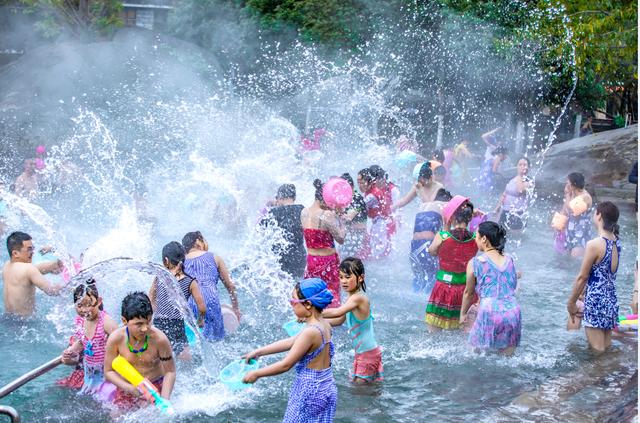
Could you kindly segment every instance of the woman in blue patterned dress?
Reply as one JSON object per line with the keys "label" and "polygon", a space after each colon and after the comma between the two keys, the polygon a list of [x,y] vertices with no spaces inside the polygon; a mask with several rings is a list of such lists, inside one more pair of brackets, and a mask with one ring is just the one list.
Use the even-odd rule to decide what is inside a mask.
{"label": "woman in blue patterned dress", "polygon": [[253,383],[261,377],[277,375],[285,372],[295,365],[296,377],[291,388],[287,409],[283,421],[285,423],[329,423],[333,421],[337,402],[337,389],[332,371],[332,362],[334,355],[334,347],[331,337],[331,326],[322,316],[322,311],[333,301],[333,295],[321,278],[303,279],[294,289],[290,302],[298,319],[305,319],[306,326],[296,335],[257,349],[244,356],[246,360],[272,354],[289,351],[282,360],[260,369],[248,372],[242,381],[246,383]]}
{"label": "woman in blue patterned dress", "polygon": [[481,350],[496,350],[506,355],[511,355],[520,343],[521,333],[521,310],[515,295],[517,284],[517,275],[512,257],[503,253],[506,242],[506,229],[494,222],[488,222],[480,223],[475,240],[479,249],[483,254],[470,260],[467,266],[467,280],[460,315],[460,325],[464,324],[475,293],[479,296],[479,304],[476,318],[469,335],[469,342],[475,348]]}
{"label": "woman in blue patterned dress", "polygon": [[[598,204],[593,219],[599,236],[587,242],[584,256],[580,270],[573,287],[572,292],[567,304],[567,309],[572,321],[581,317],[589,345],[594,351],[603,352],[611,345],[611,333],[618,320],[618,304],[615,285],[620,253],[619,228],[617,223],[619,216],[619,211],[616,205],[608,201]],[[584,291],[584,309],[582,316],[576,303]]]}
{"label": "woman in blue patterned dress", "polygon": [[[499,172],[500,164],[506,159],[507,151],[504,146],[499,146],[494,149],[489,158],[486,158],[482,166],[480,174],[477,180],[479,187],[488,191],[493,191],[502,183],[502,178]],[[501,179],[500,181],[496,181],[497,177]]]}
{"label": "woman in blue patterned dress", "polygon": [[[221,340],[225,334],[221,307],[217,285],[218,280],[222,281],[229,294],[234,312],[239,320],[241,316],[239,309],[235,286],[231,280],[230,275],[222,258],[208,251],[208,244],[200,232],[188,232],[182,239],[182,243],[187,253],[183,268],[185,274],[197,280],[201,292],[206,304],[206,312],[202,335],[208,340]],[[195,316],[199,315],[198,310],[195,302],[191,296],[189,303]]]}

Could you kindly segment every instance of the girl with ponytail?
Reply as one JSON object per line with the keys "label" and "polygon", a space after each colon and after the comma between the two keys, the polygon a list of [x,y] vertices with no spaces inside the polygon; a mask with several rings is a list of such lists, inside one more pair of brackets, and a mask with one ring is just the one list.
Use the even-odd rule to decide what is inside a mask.
{"label": "girl with ponytail", "polygon": [[511,355],[520,342],[521,334],[521,310],[515,295],[517,284],[517,277],[513,259],[504,253],[506,241],[506,228],[494,222],[488,221],[479,225],[476,237],[476,244],[482,254],[467,262],[466,283],[460,315],[460,325],[464,324],[467,319],[467,313],[476,294],[479,298],[479,304],[476,318],[469,335],[469,342],[474,348],[482,350],[494,350],[506,355]]}
{"label": "girl with ponytail", "polygon": [[[582,317],[583,324],[588,342],[591,348],[598,352],[603,352],[611,345],[611,333],[618,320],[618,305],[615,284],[619,262],[620,248],[618,220],[619,216],[619,210],[615,204],[605,201],[597,205],[593,220],[599,236],[587,242],[581,267],[573,287],[572,292],[567,304],[567,308],[571,321],[574,322]],[[584,312],[580,312],[577,302],[584,293]]]}

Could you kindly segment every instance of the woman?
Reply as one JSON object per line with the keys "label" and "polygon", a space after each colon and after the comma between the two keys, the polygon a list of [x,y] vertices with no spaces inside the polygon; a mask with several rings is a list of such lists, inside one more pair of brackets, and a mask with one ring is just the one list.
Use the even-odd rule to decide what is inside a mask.
{"label": "woman", "polygon": [[343,245],[345,237],[345,226],[338,214],[339,210],[334,211],[328,210],[322,195],[323,183],[317,178],[314,182],[315,192],[315,198],[312,206],[302,209],[301,218],[304,238],[307,250],[307,264],[304,275],[305,279],[314,278],[320,278],[326,283],[333,296],[333,300],[328,307],[340,307],[340,285],[339,270],[340,260],[336,251],[335,242]]}
{"label": "woman", "polygon": [[580,173],[574,173],[568,175],[564,191],[564,202],[561,214],[567,217],[567,224],[563,234],[564,238],[564,252],[570,252],[572,257],[582,257],[588,240],[591,236],[591,218],[592,198],[585,188],[585,177]]}
{"label": "woman", "polygon": [[580,270],[567,303],[567,309],[572,321],[581,317],[577,302],[584,290],[584,310],[581,314],[588,342],[591,348],[598,352],[604,352],[611,344],[611,332],[617,323],[619,310],[618,305],[615,284],[619,261],[620,249],[618,220],[619,216],[619,209],[609,201],[598,204],[593,220],[598,232],[598,237],[587,242],[585,253]]}
{"label": "woman", "polygon": [[492,151],[491,156],[484,161],[478,181],[480,187],[486,190],[494,190],[497,185],[497,179],[502,177],[500,176],[499,169],[502,163],[506,158],[506,148],[502,146],[498,146]]}
{"label": "woman", "polygon": [[367,228],[367,209],[362,195],[355,190],[353,179],[349,173],[345,173],[340,177],[349,183],[352,189],[353,193],[352,201],[349,206],[345,209],[346,227],[346,232],[344,244],[340,250],[340,254],[344,257],[357,257],[362,259],[364,255],[365,240]]}
{"label": "woman", "polygon": [[391,214],[391,203],[389,203],[390,197],[377,186],[375,177],[373,176],[370,168],[365,168],[359,171],[357,178],[358,187],[363,194],[367,210],[367,215],[371,222],[371,225],[365,241],[366,246],[364,254],[365,258],[379,259],[388,255],[391,250],[391,230],[394,229],[394,224]]}
{"label": "woman", "polygon": [[[226,266],[222,258],[208,251],[208,244],[200,232],[188,232],[181,241],[187,253],[184,265],[184,272],[197,280],[201,292],[206,304],[206,311],[203,332],[204,337],[208,340],[221,340],[225,334],[222,314],[217,285],[218,279],[222,281],[229,294],[234,312],[239,320],[241,316],[239,309],[236,290]],[[189,303],[195,315],[198,315],[196,303],[191,296]]]}
{"label": "woman", "polygon": [[523,220],[523,216],[528,206],[528,197],[527,190],[532,186],[532,182],[527,176],[530,164],[529,158],[523,157],[517,161],[517,175],[509,181],[500,199],[496,212],[500,212],[499,224],[504,226],[510,230],[523,230],[526,224]]}

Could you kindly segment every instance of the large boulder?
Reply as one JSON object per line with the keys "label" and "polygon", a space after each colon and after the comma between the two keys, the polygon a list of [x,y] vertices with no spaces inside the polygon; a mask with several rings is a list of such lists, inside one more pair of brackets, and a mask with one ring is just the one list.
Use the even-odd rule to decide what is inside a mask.
{"label": "large boulder", "polygon": [[636,185],[628,183],[628,176],[631,169],[638,156],[638,125],[632,125],[626,128],[602,132],[553,145],[545,155],[542,168],[537,179],[537,187],[544,192],[562,192],[562,187],[566,180],[567,175],[572,172],[579,172],[584,175],[588,186],[598,197],[625,198],[634,198]]}

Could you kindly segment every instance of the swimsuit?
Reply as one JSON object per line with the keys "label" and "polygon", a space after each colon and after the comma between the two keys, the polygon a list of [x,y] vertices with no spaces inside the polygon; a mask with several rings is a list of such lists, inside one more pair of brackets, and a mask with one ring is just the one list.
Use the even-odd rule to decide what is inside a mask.
{"label": "swimsuit", "polygon": [[[194,258],[186,258],[184,262],[184,272],[197,280],[202,295],[206,304],[206,312],[202,334],[208,340],[221,340],[225,334],[221,307],[217,287],[217,283],[220,277],[216,263],[214,254],[210,252],[207,252]],[[189,304],[195,317],[199,313],[194,299],[190,297]]]}
{"label": "swimsuit", "polygon": [[373,326],[373,317],[371,311],[367,319],[359,321],[351,311],[346,314],[346,324],[355,352],[353,367],[352,371],[350,375],[351,379],[359,378],[371,381],[376,381],[383,380],[383,376],[384,372],[383,368],[381,350],[376,341]]}
{"label": "swimsuit", "polygon": [[617,250],[619,263],[621,250],[619,240],[611,240],[604,238],[606,244],[606,248],[604,257],[600,262],[592,265],[585,291],[583,322],[584,326],[594,328],[606,330],[612,330],[617,323],[619,310],[615,284],[618,267],[613,272],[611,269],[614,243]]}
{"label": "swimsuit", "polygon": [[[153,322],[154,326],[160,330],[167,336],[176,355],[180,354],[188,343],[185,331],[184,319],[174,300],[170,295],[167,289],[162,281],[158,280],[156,284],[156,310],[154,311]],[[191,297],[190,286],[194,279],[186,275],[177,282],[182,296],[187,300]]]}

